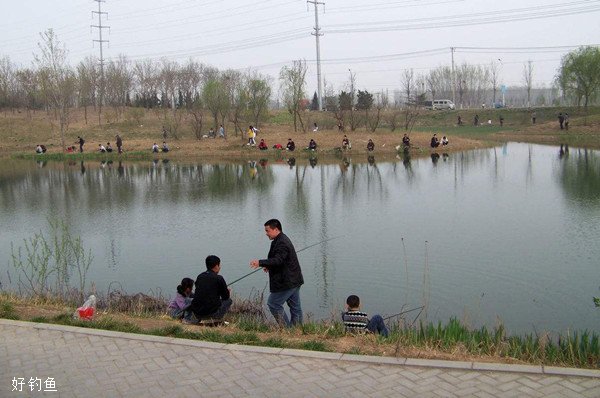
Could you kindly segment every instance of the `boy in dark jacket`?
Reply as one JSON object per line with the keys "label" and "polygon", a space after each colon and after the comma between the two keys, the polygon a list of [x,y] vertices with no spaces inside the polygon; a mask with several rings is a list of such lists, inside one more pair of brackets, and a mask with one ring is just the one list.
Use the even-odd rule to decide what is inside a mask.
{"label": "boy in dark jacket", "polygon": [[222,319],[232,304],[230,296],[230,291],[223,277],[217,274],[221,271],[221,265],[219,257],[210,254],[205,261],[207,270],[199,275],[195,282],[195,291],[194,298],[191,305],[191,309],[196,319],[196,320],[211,319]]}

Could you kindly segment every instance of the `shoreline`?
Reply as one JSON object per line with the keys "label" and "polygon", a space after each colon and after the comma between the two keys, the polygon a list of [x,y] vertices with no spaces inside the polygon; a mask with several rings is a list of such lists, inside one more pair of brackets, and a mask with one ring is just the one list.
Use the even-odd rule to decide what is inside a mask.
{"label": "shoreline", "polygon": [[[164,311],[135,308],[128,313],[108,308],[99,308],[91,321],[72,319],[78,304],[68,303],[56,298],[25,298],[4,292],[0,294],[0,318],[40,323],[83,327],[88,328],[202,341],[327,352],[337,352],[356,355],[372,355],[380,357],[405,357],[449,361],[464,361],[526,365],[573,367],[581,369],[600,369],[600,354],[598,347],[598,335],[585,333],[563,336],[562,344],[555,345],[545,333],[520,336],[506,336],[502,327],[489,331],[485,328],[471,329],[452,318],[445,324],[423,324],[411,327],[391,324],[390,337],[386,338],[374,334],[356,335],[345,334],[340,320],[308,321],[301,326],[285,329],[278,328],[267,315],[254,313],[250,316],[244,314],[248,309],[248,301],[237,298],[231,311],[225,318],[231,323],[226,326],[210,327],[184,324],[167,316]],[[263,307],[263,303],[253,302],[253,306]],[[586,354],[585,345],[593,347]]]}

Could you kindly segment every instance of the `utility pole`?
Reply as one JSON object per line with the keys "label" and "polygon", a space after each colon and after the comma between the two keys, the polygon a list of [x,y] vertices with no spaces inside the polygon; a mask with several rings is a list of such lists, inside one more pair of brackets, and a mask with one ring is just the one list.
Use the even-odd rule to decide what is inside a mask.
{"label": "utility pole", "polygon": [[318,103],[319,111],[322,111],[322,97],[321,74],[321,69],[320,46],[320,42],[319,37],[324,35],[320,31],[318,16],[318,5],[320,4],[324,6],[326,4],[324,2],[320,2],[317,0],[307,0],[307,3],[314,4],[315,16],[315,23],[314,32],[310,34],[315,35],[316,41],[317,70],[318,88]]}
{"label": "utility pole", "polygon": [[456,83],[455,74],[455,70],[454,55],[455,49],[454,47],[450,47],[451,53],[451,61],[452,65],[451,69],[452,77],[452,100],[456,107],[456,100],[455,95],[456,97],[455,89]]}
{"label": "utility pole", "polygon": [[110,29],[110,26],[102,26],[102,15],[104,14],[108,17],[108,12],[101,12],[101,3],[105,2],[105,0],[95,0],[98,4],[98,11],[92,11],[92,18],[94,17],[94,13],[98,15],[98,25],[89,25],[93,28],[98,28],[99,39],[95,40],[94,38],[93,42],[98,42],[100,47],[100,79],[99,102],[99,108],[98,117],[99,125],[101,125],[101,115],[102,107],[104,99],[104,85],[105,81],[104,74],[103,43],[108,42],[108,40],[103,40],[102,34],[104,29]]}

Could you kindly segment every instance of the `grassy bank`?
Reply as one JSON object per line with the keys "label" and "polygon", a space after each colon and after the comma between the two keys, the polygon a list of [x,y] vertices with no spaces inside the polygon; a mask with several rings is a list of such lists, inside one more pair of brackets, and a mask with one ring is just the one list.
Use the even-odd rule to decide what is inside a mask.
{"label": "grassy bank", "polygon": [[239,311],[248,305],[237,299],[228,318],[231,324],[225,327],[210,328],[183,324],[164,315],[163,311],[117,311],[108,308],[100,309],[92,322],[73,319],[75,308],[57,299],[23,298],[5,293],[0,295],[0,317],[4,318],[118,331],[226,343],[325,351],[384,356],[411,357],[435,359],[537,364],[586,368],[600,368],[600,350],[599,337],[596,333],[582,332],[569,333],[552,339],[546,334],[530,334],[523,336],[507,336],[502,326],[489,330],[485,327],[478,329],[469,328],[456,319],[451,319],[446,323],[421,323],[412,327],[400,321],[390,325],[390,336],[386,338],[374,335],[345,335],[343,326],[339,320],[309,321],[300,327],[281,329],[268,322],[264,316],[256,313],[249,315]]}
{"label": "grassy bank", "polygon": [[[347,125],[345,131],[352,143],[351,155],[365,155],[368,138],[375,141],[375,156],[393,154],[404,133],[408,132],[417,150],[430,152],[429,141],[432,134],[445,135],[450,138],[450,144],[444,151],[453,152],[489,146],[491,142],[519,141],[550,144],[564,144],[592,148],[600,148],[600,107],[590,107],[587,112],[582,108],[535,108],[537,119],[535,126],[531,122],[531,109],[477,109],[446,111],[433,111],[420,109],[413,130],[405,131],[402,121],[405,117],[403,111],[390,109],[383,112],[379,126],[373,132],[360,123],[353,132]],[[328,112],[305,112],[303,116],[306,126],[319,125],[319,131],[294,131],[292,118],[285,110],[270,111],[270,117],[261,125],[257,139],[265,139],[270,149],[263,152],[254,147],[246,147],[246,135],[235,130],[233,124],[225,123],[227,139],[197,138],[192,130],[189,116],[183,113],[176,134],[171,133],[166,139],[170,146],[169,158],[187,158],[194,159],[212,157],[249,159],[258,157],[273,158],[279,156],[272,146],[277,143],[285,145],[288,138],[292,138],[299,149],[305,147],[310,139],[314,138],[319,146],[317,155],[335,153],[341,145],[342,133],[338,131],[336,119]],[[170,113],[164,110],[146,110],[138,108],[125,108],[117,112],[109,108],[105,113],[112,115],[101,126],[97,125],[97,114],[88,110],[87,123],[82,110],[72,110],[70,125],[65,137],[67,145],[73,145],[79,135],[86,139],[84,159],[101,159],[104,154],[94,153],[100,143],[114,142],[115,134],[120,134],[124,141],[125,155],[134,159],[151,157],[150,149],[153,143],[163,142],[162,128]],[[45,144],[49,150],[47,156],[61,156],[60,138],[52,114],[39,111],[31,113],[6,110],[0,113],[0,156],[21,156],[34,154],[35,144]],[[571,116],[570,131],[559,130],[556,115],[560,112],[568,112]],[[208,131],[213,120],[206,114],[204,130]],[[477,113],[481,125],[474,126],[472,120]],[[298,157],[309,156],[297,150],[293,155]],[[456,125],[459,114],[464,122],[462,126]],[[505,124],[500,128],[498,119],[502,116]],[[359,118],[364,117],[358,111]]]}

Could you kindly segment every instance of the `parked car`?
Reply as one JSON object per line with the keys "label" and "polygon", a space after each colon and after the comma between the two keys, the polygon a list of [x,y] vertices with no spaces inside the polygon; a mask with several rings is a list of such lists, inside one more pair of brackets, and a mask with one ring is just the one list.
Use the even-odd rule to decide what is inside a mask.
{"label": "parked car", "polygon": [[436,100],[432,101],[431,109],[436,110],[444,110],[448,109],[453,110],[455,109],[455,104],[450,100],[445,99],[443,100]]}

